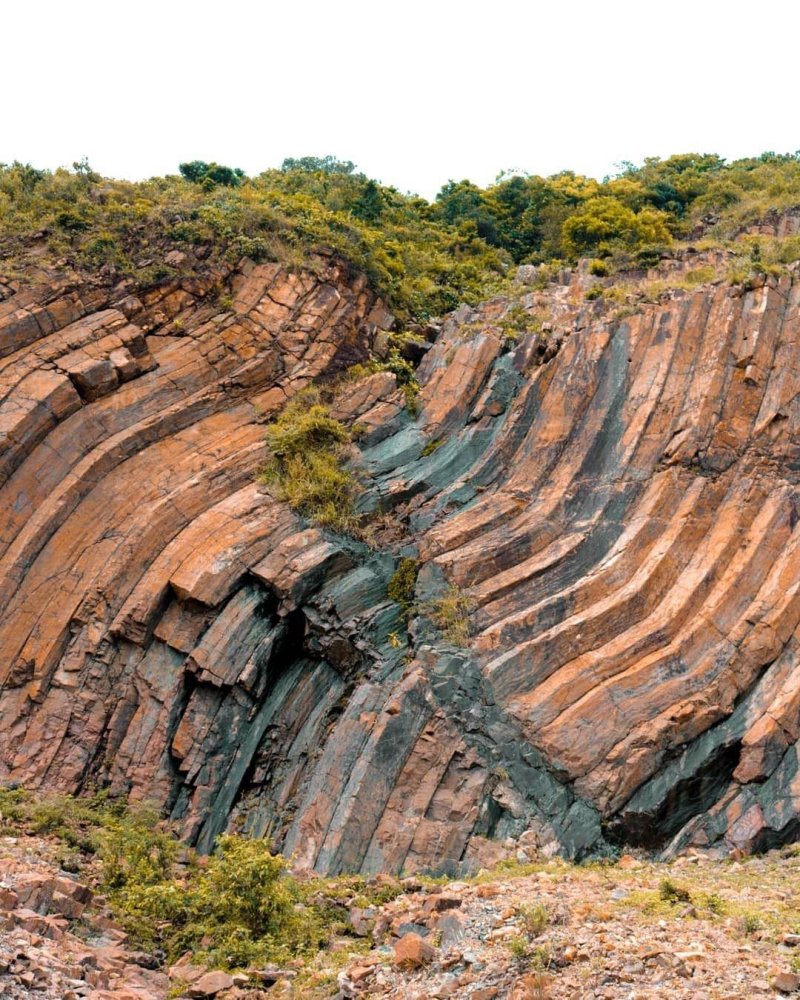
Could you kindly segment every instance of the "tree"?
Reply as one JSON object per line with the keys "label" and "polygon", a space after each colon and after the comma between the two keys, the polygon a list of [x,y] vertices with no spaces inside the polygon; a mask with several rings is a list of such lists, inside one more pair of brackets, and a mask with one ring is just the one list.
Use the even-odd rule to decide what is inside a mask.
{"label": "tree", "polygon": [[197,160],[179,164],[179,169],[182,176],[191,182],[202,184],[208,187],[219,185],[230,187],[237,187],[246,176],[244,171],[239,168],[233,168],[213,162],[208,163],[204,161]]}
{"label": "tree", "polygon": [[601,196],[589,200],[574,214],[567,218],[562,227],[562,236],[565,249],[569,255],[576,257],[587,254],[612,252],[615,247],[634,249],[644,246],[670,243],[671,237],[664,214],[647,207],[637,213],[611,197]]}
{"label": "tree", "polygon": [[355,172],[357,166],[351,161],[342,161],[331,155],[321,157],[308,156],[297,158],[284,158],[281,167],[281,171],[286,172],[294,171],[319,172],[350,175]]}

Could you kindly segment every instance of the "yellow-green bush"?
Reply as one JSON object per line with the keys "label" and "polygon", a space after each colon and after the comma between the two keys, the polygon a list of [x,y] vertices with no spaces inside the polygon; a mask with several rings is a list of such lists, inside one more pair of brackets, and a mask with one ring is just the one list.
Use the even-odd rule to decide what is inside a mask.
{"label": "yellow-green bush", "polygon": [[344,532],[358,532],[359,522],[353,507],[358,487],[355,477],[345,466],[346,456],[344,448],[351,440],[351,433],[341,422],[331,417],[328,408],[321,402],[318,391],[311,389],[298,394],[267,429],[267,444],[272,456],[260,476],[261,481],[271,489],[276,497],[315,524]]}
{"label": "yellow-green bush", "polygon": [[390,580],[387,589],[387,594],[390,599],[396,601],[401,607],[404,616],[409,616],[412,611],[418,570],[417,561],[409,556],[401,559],[397,569]]}
{"label": "yellow-green bush", "polygon": [[469,638],[469,616],[472,609],[472,603],[468,596],[456,585],[451,584],[442,595],[428,604],[424,610],[433,623],[450,643],[457,646],[466,646]]}
{"label": "yellow-green bush", "polygon": [[672,239],[664,214],[652,208],[642,208],[638,213],[608,196],[590,199],[583,207],[565,221],[562,229],[564,246],[567,254],[576,257],[588,254],[609,255],[617,248],[634,249],[647,246],[668,244]]}
{"label": "yellow-green bush", "polygon": [[184,877],[175,878],[170,875],[155,881],[145,878],[129,879],[123,887],[112,892],[111,901],[118,916],[137,942],[148,947],[156,945],[173,957],[187,950],[201,954],[208,963],[233,968],[271,961],[285,960],[302,951],[319,947],[324,937],[324,928],[313,908],[303,907],[300,883],[287,875],[287,861],[280,856],[272,854],[264,841],[222,835],[218,840],[215,852],[201,864],[195,863]]}

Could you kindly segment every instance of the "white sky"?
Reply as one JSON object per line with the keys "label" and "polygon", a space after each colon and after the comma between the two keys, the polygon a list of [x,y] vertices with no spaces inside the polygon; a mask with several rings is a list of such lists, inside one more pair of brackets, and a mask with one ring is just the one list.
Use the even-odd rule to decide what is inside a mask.
{"label": "white sky", "polygon": [[48,167],[70,164],[84,155],[101,174],[132,179],[177,171],[178,162],[193,159],[217,160],[254,174],[291,156],[334,154],[384,182],[431,197],[449,177],[487,184],[503,168],[516,167],[545,175],[567,168],[602,178],[620,161],[681,152],[718,152],[727,158],[800,148],[797,60],[800,1],[790,0],[757,4],[733,0],[591,0],[470,3],[466,0],[303,0],[215,2],[204,0],[0,0],[0,163],[17,159]]}

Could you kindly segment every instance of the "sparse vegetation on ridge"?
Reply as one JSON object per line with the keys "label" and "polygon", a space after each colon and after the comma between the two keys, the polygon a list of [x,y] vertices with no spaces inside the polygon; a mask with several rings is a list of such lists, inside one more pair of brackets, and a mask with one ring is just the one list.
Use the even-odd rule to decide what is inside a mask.
{"label": "sparse vegetation on ridge", "polygon": [[474,304],[498,290],[513,263],[569,262],[582,255],[594,254],[593,274],[653,265],[663,249],[676,240],[706,238],[719,246],[765,215],[800,205],[800,155],[767,153],[727,164],[716,155],[682,154],[664,160],[649,158],[640,166],[624,163],[616,176],[599,181],[566,171],[550,177],[506,175],[484,190],[467,181],[447,182],[432,203],[378,183],[357,172],[353,164],[330,157],[287,159],[282,166],[249,179],[238,169],[197,160],[181,164],[181,174],[134,183],[100,177],[85,161],[52,172],[17,162],[0,166],[0,276],[24,275],[26,267],[47,264],[128,277],[143,287],[179,273],[180,267],[165,261],[168,250],[183,246],[200,249],[202,260],[249,258],[279,261],[291,267],[312,266],[315,249],[329,247],[363,271],[394,308],[401,323],[448,311],[463,301]]}

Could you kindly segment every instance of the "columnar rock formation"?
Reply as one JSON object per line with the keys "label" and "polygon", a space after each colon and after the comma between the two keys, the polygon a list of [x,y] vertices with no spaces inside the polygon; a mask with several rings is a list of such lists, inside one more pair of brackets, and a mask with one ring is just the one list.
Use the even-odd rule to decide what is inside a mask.
{"label": "columnar rock formation", "polygon": [[[797,834],[800,796],[796,741],[800,732],[798,471],[800,467],[800,282],[791,274],[746,292],[718,282],[625,311],[584,297],[590,278],[581,271],[447,318],[420,365],[420,413],[410,414],[391,374],[379,372],[338,391],[333,412],[364,429],[355,462],[377,527],[373,547],[309,527],[255,484],[266,422],[302,386],[362,358],[391,318],[360,277],[323,258],[316,274],[290,275],[276,265],[251,265],[140,295],[49,280],[0,302],[0,552],[0,756],[5,780],[74,791],[100,785],[163,805],[202,848],[226,827],[266,837],[318,870],[398,870],[477,863],[491,852],[487,840],[533,829],[543,846],[579,856],[620,840],[671,850],[690,844],[760,849]],[[450,587],[470,604],[470,643],[454,647],[431,622],[430,607]],[[418,559],[417,612],[408,626],[386,587],[402,555]]]}

